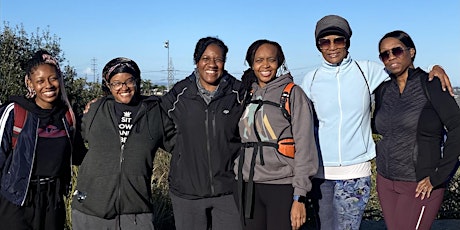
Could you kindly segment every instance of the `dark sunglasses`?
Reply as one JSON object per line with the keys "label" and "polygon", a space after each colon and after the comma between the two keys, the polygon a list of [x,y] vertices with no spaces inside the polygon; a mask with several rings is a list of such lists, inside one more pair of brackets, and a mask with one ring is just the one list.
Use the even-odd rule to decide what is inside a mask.
{"label": "dark sunglasses", "polygon": [[391,49],[380,53],[379,56],[379,57],[382,62],[386,62],[390,57],[390,53],[394,55],[396,57],[400,57],[405,51],[411,49],[409,48],[396,47]]}
{"label": "dark sunglasses", "polygon": [[344,37],[337,37],[333,39],[320,38],[318,41],[318,44],[320,49],[329,49],[332,44],[333,43],[336,47],[337,48],[342,48],[346,46],[346,41],[348,40]]}

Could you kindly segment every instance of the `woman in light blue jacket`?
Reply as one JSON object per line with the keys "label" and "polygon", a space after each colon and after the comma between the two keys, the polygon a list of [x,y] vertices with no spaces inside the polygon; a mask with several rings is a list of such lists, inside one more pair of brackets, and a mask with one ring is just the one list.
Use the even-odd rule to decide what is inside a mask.
{"label": "woman in light blue jacket", "polygon": [[[313,183],[313,191],[319,191],[313,194],[314,201],[319,205],[318,224],[321,229],[359,229],[361,220],[370,195],[371,183],[371,161],[375,156],[375,145],[373,141],[370,122],[371,114],[371,94],[380,84],[388,78],[388,74],[380,63],[368,61],[354,61],[348,51],[352,31],[346,19],[336,15],[327,15],[317,22],[315,33],[316,45],[325,60],[319,68],[308,73],[302,82],[302,88],[313,103],[318,120],[318,134],[321,166]],[[441,76],[441,80],[447,77],[441,67],[435,67],[436,71],[432,71],[431,75]]]}

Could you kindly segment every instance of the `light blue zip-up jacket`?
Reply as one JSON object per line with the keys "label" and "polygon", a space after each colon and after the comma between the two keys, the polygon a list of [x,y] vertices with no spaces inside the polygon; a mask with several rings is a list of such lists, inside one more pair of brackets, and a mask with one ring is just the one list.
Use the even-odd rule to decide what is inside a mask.
{"label": "light blue zip-up jacket", "polygon": [[382,64],[369,61],[354,61],[349,54],[340,64],[331,64],[324,60],[321,66],[317,69],[308,73],[305,77],[302,84],[302,88],[313,103],[319,122],[318,134],[320,150],[320,158],[323,166],[344,166],[362,163],[374,158],[376,153],[371,128],[371,111],[370,107],[371,103],[371,93],[389,76]]}

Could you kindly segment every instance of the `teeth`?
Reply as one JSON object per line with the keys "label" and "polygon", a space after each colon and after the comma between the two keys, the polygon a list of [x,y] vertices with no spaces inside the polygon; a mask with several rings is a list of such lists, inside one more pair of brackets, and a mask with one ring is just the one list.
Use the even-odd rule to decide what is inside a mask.
{"label": "teeth", "polygon": [[213,74],[217,72],[218,71],[209,70],[205,71],[205,72],[209,74]]}
{"label": "teeth", "polygon": [[338,56],[336,55],[338,54],[330,54],[330,57],[334,57],[333,58]]}
{"label": "teeth", "polygon": [[262,76],[268,77],[269,75],[270,77],[271,71],[263,71],[261,72],[260,72]]}
{"label": "teeth", "polygon": [[44,92],[43,94],[46,96],[50,97],[55,95],[55,92]]}

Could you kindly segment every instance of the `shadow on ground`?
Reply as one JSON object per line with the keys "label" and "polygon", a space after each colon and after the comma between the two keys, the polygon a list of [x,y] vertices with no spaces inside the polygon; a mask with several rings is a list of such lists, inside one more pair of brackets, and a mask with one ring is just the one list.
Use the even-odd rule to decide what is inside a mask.
{"label": "shadow on ground", "polygon": [[[432,230],[459,230],[460,228],[460,219],[442,219],[440,220],[435,220],[431,229]],[[383,220],[379,221],[375,221],[363,220],[360,229],[363,230],[386,230],[386,228]]]}

